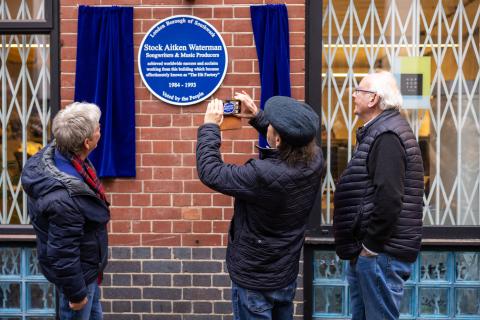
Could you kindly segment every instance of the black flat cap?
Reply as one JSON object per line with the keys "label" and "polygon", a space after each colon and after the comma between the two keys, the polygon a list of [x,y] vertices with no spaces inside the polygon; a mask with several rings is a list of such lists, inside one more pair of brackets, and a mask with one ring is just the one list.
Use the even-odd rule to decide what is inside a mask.
{"label": "black flat cap", "polygon": [[268,99],[265,104],[264,110],[264,114],[266,118],[273,127],[279,134],[281,138],[291,145],[296,146],[303,146],[309,143],[315,137],[319,127],[319,118],[315,111],[307,104],[285,96],[275,96]]}

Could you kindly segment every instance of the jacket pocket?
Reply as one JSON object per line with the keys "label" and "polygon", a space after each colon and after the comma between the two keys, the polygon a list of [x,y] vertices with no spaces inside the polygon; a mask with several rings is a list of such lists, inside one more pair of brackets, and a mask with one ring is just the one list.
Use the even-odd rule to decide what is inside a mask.
{"label": "jacket pocket", "polygon": [[95,236],[97,248],[98,254],[98,260],[97,264],[98,272],[101,272],[103,263],[103,253],[101,240],[99,234],[99,230],[96,230],[95,232]]}
{"label": "jacket pocket", "polygon": [[352,234],[355,240],[360,241],[362,240],[362,232],[361,228],[363,217],[363,206],[360,206],[360,208],[354,219],[352,226]]}
{"label": "jacket pocket", "polygon": [[386,279],[388,287],[392,290],[398,292],[403,292],[404,284],[410,277],[412,270],[412,263],[409,263],[398,260],[389,256],[385,255],[386,259],[387,269],[386,276],[387,274],[387,279]]}
{"label": "jacket pocket", "polygon": [[243,263],[247,269],[250,267],[254,268],[252,269],[261,268],[266,271],[271,269],[274,270],[276,265],[280,260],[288,258],[290,255],[287,248],[282,248],[265,240],[250,236],[242,236],[236,245],[236,249],[243,261]]}
{"label": "jacket pocket", "polygon": [[229,226],[228,237],[230,243],[235,243],[235,237],[237,236],[235,232],[235,228],[234,219],[232,219]]}

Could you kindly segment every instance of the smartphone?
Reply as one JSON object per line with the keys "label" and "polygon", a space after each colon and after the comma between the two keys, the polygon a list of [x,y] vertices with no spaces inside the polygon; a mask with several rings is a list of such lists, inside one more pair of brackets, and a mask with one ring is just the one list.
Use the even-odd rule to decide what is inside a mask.
{"label": "smartphone", "polygon": [[241,111],[241,102],[240,100],[230,99],[229,100],[225,100],[223,101],[223,105],[224,115],[232,115],[239,114]]}

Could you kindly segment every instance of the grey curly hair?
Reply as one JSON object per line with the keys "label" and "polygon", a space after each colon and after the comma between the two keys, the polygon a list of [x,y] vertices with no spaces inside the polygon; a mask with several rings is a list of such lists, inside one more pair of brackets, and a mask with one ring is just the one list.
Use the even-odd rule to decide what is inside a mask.
{"label": "grey curly hair", "polygon": [[78,102],[74,102],[58,112],[54,119],[53,118],[52,129],[53,135],[56,141],[56,148],[63,154],[77,154],[83,151],[85,139],[92,137],[99,124],[101,112],[98,106],[92,103]]}

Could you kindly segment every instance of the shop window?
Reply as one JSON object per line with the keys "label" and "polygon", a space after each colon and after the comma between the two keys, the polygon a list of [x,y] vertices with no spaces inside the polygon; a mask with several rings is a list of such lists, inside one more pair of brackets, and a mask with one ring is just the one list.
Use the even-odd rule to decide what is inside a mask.
{"label": "shop window", "polygon": [[1,115],[3,124],[1,133],[2,145],[2,151],[0,157],[3,165],[1,183],[2,192],[1,203],[2,213],[1,224],[28,224],[29,222],[26,210],[26,198],[21,187],[20,178],[21,172],[27,158],[39,151],[47,142],[49,131],[51,109],[49,96],[50,92],[50,40],[48,35],[36,35],[16,34],[14,35],[0,35],[1,42],[0,53],[2,57],[2,68],[0,78],[2,105]]}
{"label": "shop window", "polygon": [[6,21],[6,20],[17,21],[45,21],[45,0],[0,0],[0,19]]}
{"label": "shop window", "polygon": [[0,0],[0,93],[1,107],[0,112],[1,126],[0,136],[1,144],[0,161],[1,165],[0,186],[0,230],[5,225],[29,225],[26,204],[26,197],[21,185],[20,177],[22,169],[28,158],[40,150],[49,141],[50,122],[51,116],[58,110],[59,102],[59,58],[58,46],[59,42],[58,23],[58,17],[59,5],[58,1],[32,0]]}
{"label": "shop window", "polygon": [[412,127],[421,147],[425,173],[424,226],[480,226],[480,56],[478,32],[478,24],[480,13],[478,1],[385,0],[377,1],[324,0],[323,4],[322,79],[322,146],[327,162],[327,174],[322,187],[322,223],[328,225],[333,222],[333,194],[336,182],[351,157],[356,142],[355,133],[361,123],[353,113],[352,90],[366,74],[378,68],[390,70],[401,57],[430,57],[430,98],[428,107],[414,106],[403,111]]}
{"label": "shop window", "polygon": [[[321,142],[327,166],[322,188],[321,210],[310,220],[317,224],[309,227],[305,250],[305,319],[350,319],[349,290],[345,274],[348,262],[340,260],[335,254],[331,225],[334,213],[333,198],[336,183],[351,157],[356,143],[355,130],[362,124],[353,113],[352,91],[365,75],[378,69],[392,71],[400,58],[429,58],[430,64],[428,106],[412,105],[402,111],[412,128],[421,148],[425,174],[424,219],[424,234],[422,250],[414,266],[414,271],[406,285],[401,311],[401,319],[480,319],[480,259],[477,251],[480,220],[480,57],[479,40],[480,1],[433,0],[307,0],[307,84],[306,99],[317,105],[322,122]],[[321,29],[322,39],[317,38]],[[419,78],[409,78],[410,82]]]}
{"label": "shop window", "polygon": [[53,285],[48,282],[40,272],[34,246],[35,237],[27,213],[26,196],[21,185],[20,176],[27,159],[40,150],[49,141],[51,116],[58,110],[59,102],[59,41],[58,22],[59,0],[0,0],[0,118],[1,122],[0,133],[1,148],[0,157],[1,168],[0,183],[0,319],[45,320],[55,318],[56,293]]}
{"label": "shop window", "polygon": [[47,281],[40,272],[38,262],[36,255],[36,249],[28,247],[2,246],[0,249],[0,264],[2,268],[0,275],[0,319],[18,319],[27,320],[40,319],[44,320],[51,319],[53,320],[55,315],[55,291],[54,286]]}
{"label": "shop window", "polygon": [[[430,319],[434,318],[455,319],[478,319],[480,315],[480,253],[476,252],[422,251],[413,267],[413,271],[405,286],[404,296],[401,305],[401,319]],[[336,256],[334,251],[319,251],[314,251],[313,268],[314,273],[313,280],[313,319],[351,319],[351,311],[349,307],[349,290],[346,275],[347,261],[342,261]]]}

